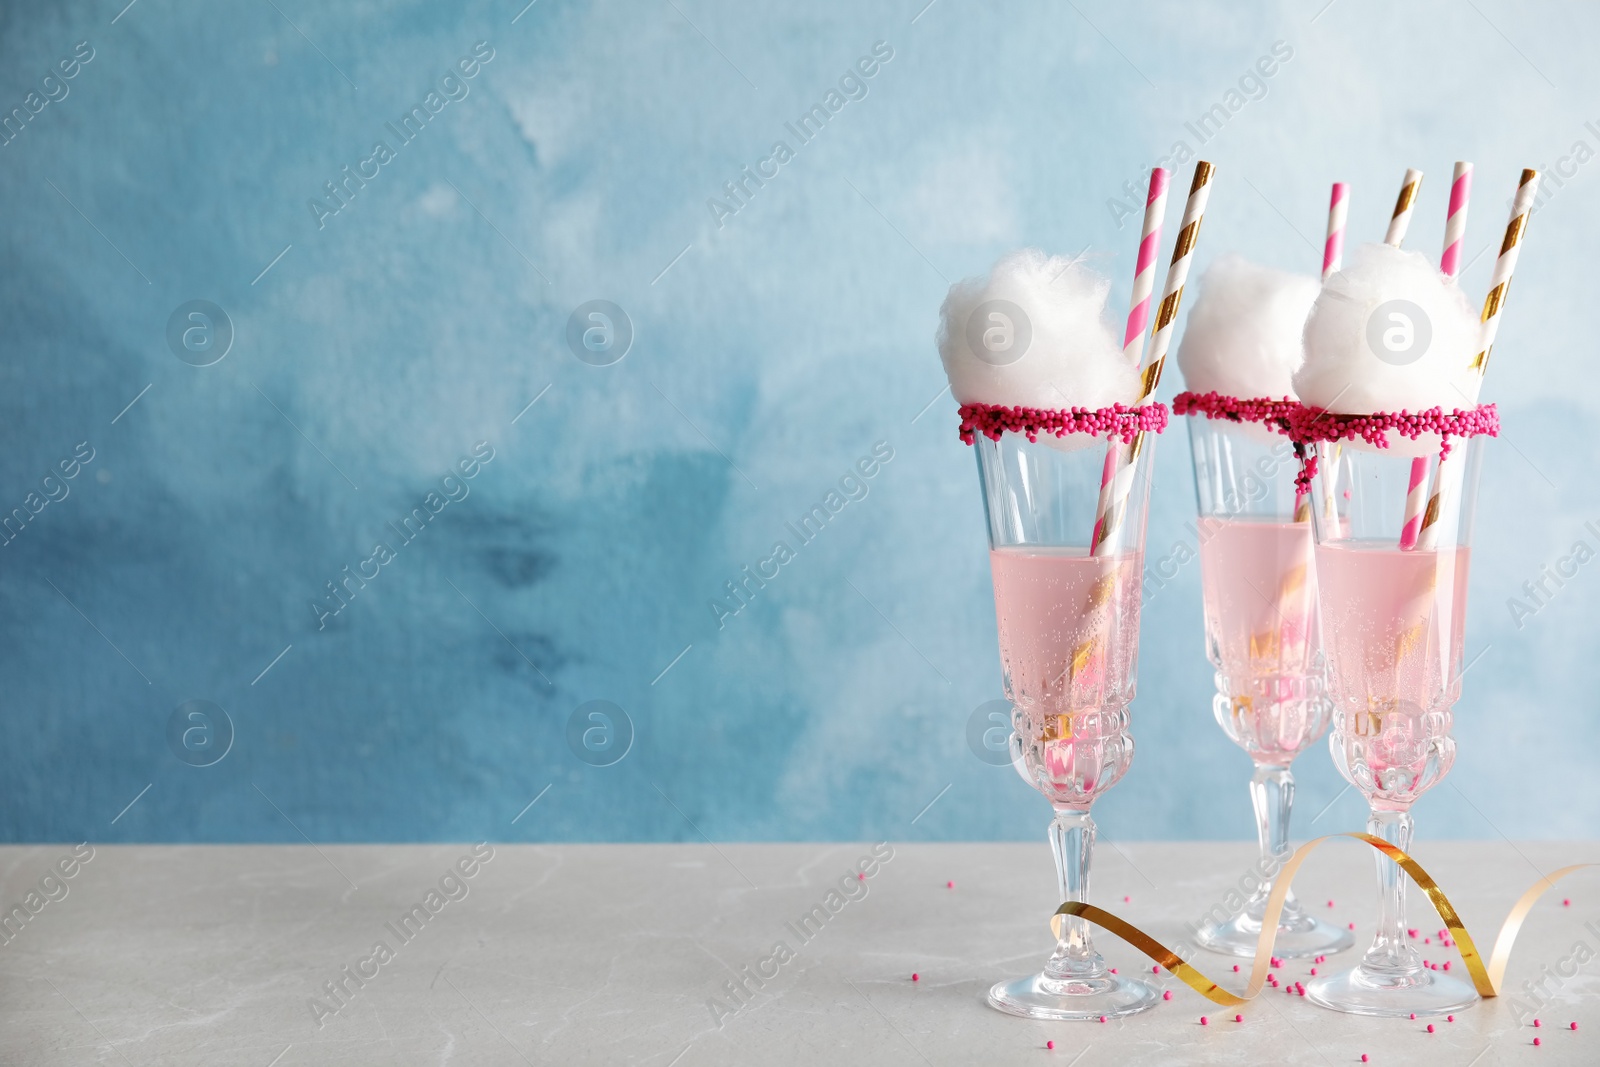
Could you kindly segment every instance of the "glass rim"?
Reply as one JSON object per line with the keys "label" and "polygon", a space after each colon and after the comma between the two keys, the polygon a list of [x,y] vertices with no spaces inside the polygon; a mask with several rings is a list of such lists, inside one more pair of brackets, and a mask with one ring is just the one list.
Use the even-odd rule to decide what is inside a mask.
{"label": "glass rim", "polygon": [[1023,434],[1030,443],[1036,443],[1041,433],[1061,438],[1076,434],[1100,438],[1117,437],[1126,445],[1145,433],[1161,434],[1169,423],[1170,410],[1158,400],[1135,405],[1115,404],[1095,409],[1080,407],[1052,409],[982,403],[967,403],[960,406],[960,438],[966,445],[973,445],[979,433],[997,443],[1005,432]]}

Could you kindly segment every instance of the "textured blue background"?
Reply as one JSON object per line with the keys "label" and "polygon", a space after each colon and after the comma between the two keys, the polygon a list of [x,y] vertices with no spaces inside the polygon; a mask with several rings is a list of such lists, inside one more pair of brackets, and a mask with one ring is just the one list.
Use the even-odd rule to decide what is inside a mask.
{"label": "textured blue background", "polygon": [[[1437,248],[1451,161],[1478,162],[1469,257],[1496,240],[1520,166],[1552,166],[1586,142],[1535,219],[1487,386],[1507,429],[1486,465],[1465,686],[1455,773],[1418,807],[1425,836],[1591,836],[1599,810],[1594,562],[1519,630],[1505,602],[1597,520],[1592,282],[1600,77],[1590,54],[1600,15],[1582,4],[1219,3],[834,3],[776,6],[713,2],[389,4],[245,0],[7,4],[0,33],[0,105],[11,109],[82,39],[95,56],[0,154],[4,376],[0,507],[21,506],[49,467],[88,440],[96,457],[0,554],[5,736],[0,749],[0,838],[206,840],[990,838],[1038,836],[1046,806],[1007,769],[982,765],[964,742],[969,712],[1000,693],[977,485],[931,343],[944,288],[1020,243],[1095,255],[1124,302],[1138,220],[1119,228],[1107,201],[1181,139],[1220,167],[1199,259],[1234,250],[1284,268],[1316,270],[1329,181],[1353,183],[1352,240],[1378,240],[1404,166],[1428,172],[1411,245]],[[1132,773],[1096,810],[1111,839],[1245,836],[1248,763],[1211,721],[1194,563],[1148,601]],[[819,538],[720,630],[709,602],[880,439],[895,456]],[[320,632],[311,603],[482,439],[497,451],[470,488]],[[308,203],[481,40],[495,57],[341,212],[318,223]],[[563,340],[572,309],[599,297],[624,306],[638,335],[626,359],[603,369],[578,361]],[[591,698],[617,702],[637,727],[633,751],[608,769],[581,764],[565,743],[568,715]],[[1184,539],[1193,504],[1185,438],[1162,441],[1149,543],[1153,560]],[[197,369],[167,349],[167,317],[191,298],[221,304],[238,333],[225,360]],[[237,729],[228,757],[203,769],[176,760],[164,733],[175,705],[215,700]],[[1363,812],[1319,745],[1300,760],[1299,832],[1351,827]],[[894,55],[809,145],[784,131],[880,40]],[[1203,147],[1186,125],[1219,102],[1278,40],[1294,53]],[[706,202],[781,137],[797,155],[720,228]],[[1492,249],[1465,273],[1470,292],[1484,291]]]}

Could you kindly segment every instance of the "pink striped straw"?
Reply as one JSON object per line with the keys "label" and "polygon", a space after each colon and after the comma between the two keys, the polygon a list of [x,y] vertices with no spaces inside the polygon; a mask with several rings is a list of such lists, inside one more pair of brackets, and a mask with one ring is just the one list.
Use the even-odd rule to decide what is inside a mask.
{"label": "pink striped straw", "polygon": [[[1459,272],[1468,212],[1473,172],[1473,164],[1458,160],[1454,166],[1440,269],[1445,276],[1454,278]],[[1414,516],[1409,492],[1400,546],[1433,549],[1438,534],[1437,523],[1442,502],[1446,463],[1441,459],[1431,479],[1431,488]],[[1420,475],[1428,477],[1429,460],[1425,457],[1413,458],[1411,477],[1413,481]],[[1414,517],[1417,523],[1416,534],[1408,545],[1406,534]]]}
{"label": "pink striped straw", "polygon": [[1106,526],[1110,519],[1109,510],[1110,497],[1117,472],[1120,452],[1118,443],[1113,440],[1108,445],[1103,468],[1095,522],[1091,539],[1091,546],[1096,547],[1102,545],[1108,532]]}
{"label": "pink striped straw", "polygon": [[[1124,355],[1136,369],[1141,365],[1153,291],[1170,174],[1167,169],[1156,167],[1151,170],[1141,240],[1136,260],[1136,267],[1125,334]],[[1120,445],[1113,440],[1108,445],[1091,544],[1095,546],[1103,544],[1117,471]]]}
{"label": "pink striped straw", "polygon": [[1459,161],[1455,163],[1441,263],[1441,271],[1450,278],[1459,274],[1473,174],[1473,164]]}
{"label": "pink striped straw", "polygon": [[1170,172],[1158,167],[1151,170],[1141,240],[1136,261],[1136,269],[1125,332],[1124,355],[1136,368],[1141,364],[1155,278]]}
{"label": "pink striped straw", "polygon": [[1399,547],[1408,550],[1416,547],[1424,509],[1428,496],[1428,461],[1426,457],[1418,457],[1412,461],[1405,507],[1405,519],[1400,536]]}
{"label": "pink striped straw", "polygon": [[[1341,268],[1349,200],[1349,184],[1342,182],[1336,182],[1332,185],[1321,277],[1324,283]],[[1310,521],[1309,488],[1297,489],[1294,518],[1297,522]],[[1331,516],[1334,512],[1334,501],[1330,495],[1327,511]]]}
{"label": "pink striped straw", "polygon": [[1347,183],[1335,182],[1332,188],[1321,278],[1324,282],[1341,267],[1348,206],[1349,187]]}

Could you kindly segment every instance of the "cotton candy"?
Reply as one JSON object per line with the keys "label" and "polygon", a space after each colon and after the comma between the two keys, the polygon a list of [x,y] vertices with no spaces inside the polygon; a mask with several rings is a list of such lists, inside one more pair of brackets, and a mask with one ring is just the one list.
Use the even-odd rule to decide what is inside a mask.
{"label": "cotton candy", "polygon": [[1427,256],[1380,244],[1361,245],[1346,268],[1329,278],[1312,309],[1304,331],[1305,359],[1292,381],[1299,398],[1306,404],[1345,414],[1466,408],[1476,404],[1481,378],[1469,365],[1478,351],[1480,336],[1479,318],[1456,282],[1442,274]]}
{"label": "cotton candy", "polygon": [[[986,277],[970,278],[952,285],[942,307],[937,342],[954,397],[960,404],[977,403],[1056,409],[1075,407],[1096,409],[1117,403],[1134,404],[1139,392],[1139,370],[1126,358],[1105,312],[1110,283],[1077,260],[1048,255],[1034,248],[1006,253]],[[994,306],[990,301],[1005,301],[1014,307]],[[974,338],[983,357],[974,352]]]}
{"label": "cotton candy", "polygon": [[1302,332],[1320,287],[1318,279],[1253,264],[1237,254],[1228,254],[1213,262],[1200,277],[1196,299],[1189,314],[1177,357],[1187,390],[1200,393],[1215,392],[1239,398],[1295,398],[1292,376],[1303,360]]}

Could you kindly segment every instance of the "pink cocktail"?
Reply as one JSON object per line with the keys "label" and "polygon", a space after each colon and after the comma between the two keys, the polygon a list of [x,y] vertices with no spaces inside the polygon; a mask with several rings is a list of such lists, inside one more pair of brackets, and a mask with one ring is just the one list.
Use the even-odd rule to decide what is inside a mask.
{"label": "pink cocktail", "polygon": [[[1154,433],[1136,451],[1125,512],[1103,527],[1098,509],[1106,449],[1104,440],[1083,434],[1028,442],[1023,435],[1007,431],[997,439],[977,437],[976,448],[987,519],[1003,684],[1011,709],[1013,766],[1055,809],[1049,830],[1061,901],[1085,901],[1095,828],[1090,805],[1124,776],[1133,758],[1129,708],[1134,697],[1145,527]],[[988,1003],[1002,1011],[1037,1020],[1088,1020],[1117,1017],[1149,1009],[1160,1002],[1160,991],[1137,978],[1114,975],[1093,945],[1086,920],[1065,915],[1053,953],[1040,973],[992,986]],[[1090,549],[1097,529],[1113,531]]]}
{"label": "pink cocktail", "polygon": [[1402,811],[1448,772],[1454,757],[1450,708],[1459,697],[1470,550],[1465,546],[1431,550],[1402,550],[1392,544],[1333,543],[1319,547],[1316,560],[1325,586],[1326,647],[1334,664],[1332,693],[1336,706],[1335,760],[1341,771],[1371,797],[1374,807]]}
{"label": "pink cocktail", "polygon": [[[1295,789],[1290,763],[1324,734],[1330,715],[1318,614],[1319,585],[1309,499],[1295,482],[1299,467],[1291,442],[1272,424],[1242,424],[1197,413],[1188,417],[1199,512],[1197,524],[1207,655],[1215,669],[1212,714],[1227,736],[1249,755],[1255,766],[1250,786],[1261,854],[1247,876],[1256,883],[1248,899],[1216,902],[1194,931],[1199,946],[1236,956],[1251,957],[1256,952],[1273,879],[1290,853],[1288,837]],[[1277,923],[1273,953],[1282,957],[1303,957],[1338,952],[1354,943],[1348,931],[1312,919],[1290,893]]]}
{"label": "pink cocktail", "polygon": [[[1367,832],[1409,851],[1413,830],[1411,807],[1425,792],[1442,781],[1454,762],[1453,706],[1461,694],[1471,530],[1483,436],[1455,440],[1446,466],[1423,450],[1439,445],[1398,443],[1386,449],[1327,441],[1317,445],[1318,465],[1312,496],[1333,506],[1316,512],[1316,563],[1320,581],[1320,612],[1334,714],[1330,744],[1337,769],[1366,797],[1370,810]],[[1383,1016],[1429,1015],[1462,1010],[1479,999],[1471,984],[1427,967],[1407,934],[1404,875],[1389,857],[1378,855],[1381,912],[1374,941],[1355,969],[1321,976],[1305,987],[1312,1002],[1348,1013]],[[1414,480],[1413,459],[1438,497],[1428,510],[1426,537],[1401,536],[1412,516],[1405,502]]]}
{"label": "pink cocktail", "polygon": [[1220,673],[1219,690],[1225,689],[1227,722],[1223,723],[1231,738],[1259,763],[1288,762],[1321,733],[1327,719],[1320,699],[1322,663],[1316,612],[1318,583],[1311,523],[1201,517],[1198,521],[1207,652]]}
{"label": "pink cocktail", "polygon": [[1132,758],[1132,741],[1127,735],[1127,709],[1136,665],[1142,553],[1092,557],[1083,548],[1007,546],[990,551],[1002,667],[1007,696],[1026,723],[1037,754],[1035,784],[1055,803],[1084,806],[1122,776]]}

